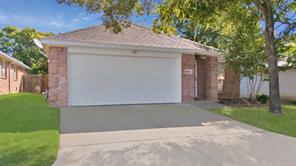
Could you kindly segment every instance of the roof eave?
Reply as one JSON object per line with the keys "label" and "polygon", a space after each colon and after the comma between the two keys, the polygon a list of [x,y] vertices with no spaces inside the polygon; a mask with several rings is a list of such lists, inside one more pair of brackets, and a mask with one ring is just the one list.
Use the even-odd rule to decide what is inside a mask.
{"label": "roof eave", "polygon": [[71,46],[84,46],[88,47],[107,48],[111,48],[126,49],[145,50],[162,51],[173,52],[177,52],[185,54],[199,54],[209,56],[215,56],[213,57],[223,56],[222,52],[217,51],[213,50],[209,50],[200,48],[195,49],[181,48],[158,47],[146,46],[129,45],[109,44],[105,44],[92,42],[88,42],[82,41],[84,42],[78,41],[65,40],[47,39],[42,39],[41,42],[44,46],[45,48],[49,46],[62,46],[66,47]]}
{"label": "roof eave", "polygon": [[23,63],[17,60],[2,52],[1,53],[0,55],[2,55],[2,57],[8,61],[11,61],[19,66],[20,66],[25,69],[30,70],[31,70],[31,68]]}

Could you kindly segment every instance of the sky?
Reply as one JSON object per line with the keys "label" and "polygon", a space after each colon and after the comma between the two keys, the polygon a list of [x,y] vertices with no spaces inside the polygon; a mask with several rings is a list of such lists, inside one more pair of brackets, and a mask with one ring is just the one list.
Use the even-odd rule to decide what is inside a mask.
{"label": "sky", "polygon": [[[62,33],[102,23],[101,19],[100,14],[93,14],[86,11],[86,10],[74,5],[70,6],[63,4],[59,4],[54,0],[0,0],[0,29],[6,26],[16,26],[20,28],[28,27],[36,29],[39,31],[44,32]],[[148,16],[144,17],[132,17],[132,22],[150,27],[151,27],[154,16]],[[281,27],[276,31],[280,32],[282,27]]]}
{"label": "sky", "polygon": [[[59,4],[54,0],[0,0],[0,29],[6,26],[16,26],[20,28],[28,27],[36,29],[42,32],[48,32],[59,33],[66,32],[102,23],[101,18],[99,14],[92,14],[77,6],[70,6],[63,4]],[[132,17],[132,22],[144,25],[151,27],[153,17],[149,16],[150,17]]]}

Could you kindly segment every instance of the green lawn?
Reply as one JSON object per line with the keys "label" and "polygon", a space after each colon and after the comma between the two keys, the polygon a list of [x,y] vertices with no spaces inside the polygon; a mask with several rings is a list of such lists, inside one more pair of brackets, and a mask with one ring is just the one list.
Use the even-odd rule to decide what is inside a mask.
{"label": "green lawn", "polygon": [[44,99],[42,95],[36,94],[14,94],[10,95],[0,95],[0,166],[28,166],[37,165],[35,166],[51,165],[55,160],[58,152],[59,132],[59,109],[49,108],[47,103]]}
{"label": "green lawn", "polygon": [[229,117],[248,124],[264,129],[274,132],[296,137],[296,105],[290,104],[288,105],[282,105],[282,107],[284,114],[282,115],[274,115],[271,113],[267,111],[267,107],[263,106],[259,107],[226,107],[222,109],[214,109],[210,111],[212,111]]}

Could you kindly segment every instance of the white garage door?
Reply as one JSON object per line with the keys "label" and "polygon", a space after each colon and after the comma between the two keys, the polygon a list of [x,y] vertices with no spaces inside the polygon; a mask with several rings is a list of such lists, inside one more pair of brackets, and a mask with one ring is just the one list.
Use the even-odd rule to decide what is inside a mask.
{"label": "white garage door", "polygon": [[79,54],[70,54],[69,63],[69,102],[71,106],[88,105],[100,105],[123,104],[157,103],[177,103],[181,102],[181,83],[180,78],[181,74],[180,65],[180,58],[148,57],[120,56],[102,55]]}

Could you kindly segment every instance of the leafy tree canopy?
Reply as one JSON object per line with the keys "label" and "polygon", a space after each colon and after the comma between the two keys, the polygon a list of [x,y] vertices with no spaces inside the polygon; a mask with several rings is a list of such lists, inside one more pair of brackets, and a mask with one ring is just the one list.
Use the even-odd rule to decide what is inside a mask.
{"label": "leafy tree canopy", "polygon": [[40,39],[54,34],[50,33],[45,33],[39,32],[34,29],[30,28],[19,29],[16,27],[12,26],[8,26],[0,30],[0,50],[1,50],[6,53],[11,54],[16,58],[33,69],[30,72],[34,74],[38,74],[47,73],[47,58],[41,53],[39,49],[34,43],[33,39]]}
{"label": "leafy tree canopy", "polygon": [[[155,12],[159,16],[154,20],[153,29],[157,32],[164,32],[170,34],[176,34],[189,39],[205,44],[220,48],[225,52],[226,59],[242,66],[242,75],[250,76],[258,69],[262,70],[263,64],[267,64],[267,56],[264,52],[263,26],[262,28],[263,15],[253,1],[249,0],[244,0],[240,1],[234,0],[165,0],[161,1],[153,0],[106,0],[102,1],[84,0],[56,0],[60,3],[63,3],[71,5],[75,4],[80,6],[91,12],[99,13],[103,13],[103,22],[107,27],[112,29],[116,34],[124,28],[129,26],[130,18],[134,15],[142,15]],[[276,0],[278,1],[272,1],[277,33],[277,47],[282,60],[288,56],[289,63],[296,66],[294,62],[295,38],[291,39],[291,35],[295,34],[295,21],[296,3],[292,1]]]}
{"label": "leafy tree canopy", "polygon": [[111,29],[116,33],[121,32],[122,28],[130,26],[131,18],[131,16],[136,15],[144,16],[142,15],[147,14],[148,14],[152,11],[155,4],[156,3],[152,0],[57,0],[58,3],[62,3],[70,5],[77,5],[84,8],[89,11],[95,13],[103,13],[103,21],[105,26],[106,24],[106,27]]}
{"label": "leafy tree canopy", "polygon": [[[174,34],[183,31],[178,25],[185,25],[197,31],[200,25],[204,33],[218,32],[218,40],[221,36],[222,42],[215,43],[215,40],[205,40],[201,37],[197,37],[205,42],[211,42],[218,45],[218,47],[223,48],[227,56],[227,59],[242,66],[246,66],[245,69],[251,69],[251,72],[255,71],[262,66],[261,59],[267,59],[270,79],[269,83],[270,91],[270,111],[277,114],[281,113],[280,101],[278,69],[277,65],[278,59],[283,59],[290,54],[289,61],[292,62],[294,57],[293,52],[295,44],[292,36],[295,35],[296,17],[296,1],[288,0],[193,0],[165,0],[161,1],[155,0],[68,0],[57,0],[59,3],[76,4],[92,12],[103,12],[103,21],[105,25],[116,33],[120,32],[123,27],[129,26],[130,17],[136,14],[140,15],[149,14],[153,8],[158,15],[158,19],[154,20],[153,27],[157,32],[164,32],[170,34]],[[261,47],[265,48],[265,53],[261,53]],[[258,62],[259,65],[252,66],[253,62]],[[251,75],[247,70],[242,74]],[[194,35],[190,38],[197,38]]]}
{"label": "leafy tree canopy", "polygon": [[[224,12],[225,9],[219,12],[220,14],[210,16],[209,13],[207,17],[214,17],[203,21],[187,18],[187,17],[181,19],[177,18],[174,19],[172,27],[176,27],[176,32],[171,32],[179,34],[184,37],[204,44],[216,47],[224,51],[225,57],[229,64],[233,65],[239,68],[241,73],[243,76],[252,77],[258,72],[264,72],[267,67],[263,64],[267,62],[267,57],[264,51],[264,42],[260,26],[258,22],[259,18],[247,14],[247,9],[242,6],[238,3],[234,4],[230,8],[228,13]],[[154,22],[157,29],[161,28],[162,24],[158,22],[163,18],[160,17],[166,17],[167,11],[163,10],[161,6],[157,9],[161,16]],[[238,19],[236,24],[233,23],[233,15],[237,15]]]}

